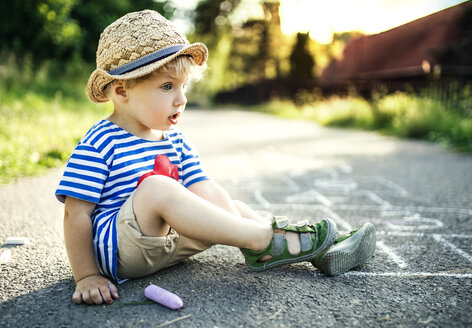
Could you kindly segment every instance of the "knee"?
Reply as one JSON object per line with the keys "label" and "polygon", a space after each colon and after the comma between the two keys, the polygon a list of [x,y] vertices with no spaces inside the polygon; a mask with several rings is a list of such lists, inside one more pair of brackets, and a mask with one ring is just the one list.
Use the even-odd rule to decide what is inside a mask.
{"label": "knee", "polygon": [[183,188],[178,182],[173,179],[166,176],[160,175],[154,175],[150,176],[143,180],[136,190],[135,197],[141,198],[141,201],[147,202],[151,202],[155,204],[161,201],[164,203],[168,202],[175,196],[178,189]]}
{"label": "knee", "polygon": [[243,210],[246,206],[247,205],[243,202],[239,200],[232,200],[233,204],[240,213],[241,215],[243,211]]}
{"label": "knee", "polygon": [[180,185],[177,181],[167,176],[156,174],[158,175],[153,175],[149,176],[142,181],[138,188],[142,187],[147,188],[154,188],[159,187],[162,185],[166,186],[174,184],[176,184]]}

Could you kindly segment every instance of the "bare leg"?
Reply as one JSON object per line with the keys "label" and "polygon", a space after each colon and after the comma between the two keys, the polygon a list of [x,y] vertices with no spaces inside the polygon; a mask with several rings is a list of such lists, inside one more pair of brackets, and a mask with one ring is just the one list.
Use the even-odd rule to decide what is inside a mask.
{"label": "bare leg", "polygon": [[[261,216],[255,211],[243,202],[239,201],[234,201],[234,204],[241,215],[241,216],[255,220],[261,222],[268,222],[267,219]],[[291,254],[298,254],[301,250],[300,245],[299,238],[298,234],[291,232],[287,232],[286,235],[288,249]],[[270,256],[266,256],[260,260],[266,260],[270,259]]]}
{"label": "bare leg", "polygon": [[233,203],[240,214],[243,217],[258,221],[263,223],[267,223],[271,221],[269,221],[265,218],[260,215],[246,204],[243,202],[234,199]]}
{"label": "bare leg", "polygon": [[272,230],[269,224],[238,216],[228,212],[194,194],[175,181],[167,177],[159,176],[152,176],[143,181],[135,193],[133,200],[133,206],[137,221],[143,234],[150,236],[166,236],[170,227],[182,234],[193,239],[219,244],[229,245],[254,250],[262,250],[268,246],[272,237]]}

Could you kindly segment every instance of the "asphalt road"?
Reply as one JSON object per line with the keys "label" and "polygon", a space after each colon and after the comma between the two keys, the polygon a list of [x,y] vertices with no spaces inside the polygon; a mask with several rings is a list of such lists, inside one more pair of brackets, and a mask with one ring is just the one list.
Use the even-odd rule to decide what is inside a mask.
{"label": "asphalt road", "polygon": [[[303,218],[314,220],[328,216],[336,221],[340,230],[348,230],[368,220],[376,224],[378,241],[375,257],[365,266],[334,278],[323,275],[308,263],[290,265],[255,274],[246,267],[239,250],[224,246],[217,246],[178,265],[146,278],[128,282],[119,286],[120,298],[110,306],[78,306],[71,302],[74,285],[64,247],[62,233],[62,205],[53,197],[62,169],[57,169],[42,177],[25,179],[0,189],[0,255],[12,254],[9,260],[0,266],[0,327],[471,327],[472,321],[472,156],[450,152],[430,143],[400,140],[371,133],[323,128],[310,122],[282,120],[266,115],[243,112],[190,110],[185,115],[181,125],[199,149],[208,172],[236,198],[245,201],[264,214],[286,215],[295,220]],[[175,311],[147,302],[142,291],[150,282],[175,292],[184,300],[185,308]],[[13,236],[28,237],[29,243],[19,246],[5,246],[6,239]]]}

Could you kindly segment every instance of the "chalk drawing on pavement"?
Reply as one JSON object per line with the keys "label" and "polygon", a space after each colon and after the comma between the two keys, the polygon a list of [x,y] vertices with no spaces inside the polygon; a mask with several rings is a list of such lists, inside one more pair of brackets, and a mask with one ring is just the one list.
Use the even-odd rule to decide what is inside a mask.
{"label": "chalk drawing on pavement", "polygon": [[[445,227],[444,219],[465,222],[468,217],[472,216],[472,209],[446,208],[430,206],[427,199],[417,195],[413,195],[400,185],[381,176],[352,176],[353,169],[344,162],[341,166],[324,168],[314,173],[306,170],[277,177],[279,182],[259,180],[258,183],[238,184],[237,187],[252,193],[254,202],[253,208],[279,214],[290,215],[293,220],[312,219],[313,212],[334,219],[338,225],[338,230],[345,232],[352,230],[358,223],[369,221],[375,224],[377,229],[377,253],[386,262],[390,263],[390,271],[375,272],[375,265],[369,265],[369,271],[352,271],[344,275],[349,276],[404,277],[418,278],[433,277],[472,278],[472,259],[470,243],[465,243],[462,248],[457,241],[472,239],[472,235],[467,233],[461,234],[449,232]],[[434,264],[427,272],[428,263],[417,264],[423,260],[415,251],[432,252],[430,248],[447,252],[455,259],[454,263],[463,263],[460,267],[434,272]],[[408,264],[413,257],[416,265]]]}

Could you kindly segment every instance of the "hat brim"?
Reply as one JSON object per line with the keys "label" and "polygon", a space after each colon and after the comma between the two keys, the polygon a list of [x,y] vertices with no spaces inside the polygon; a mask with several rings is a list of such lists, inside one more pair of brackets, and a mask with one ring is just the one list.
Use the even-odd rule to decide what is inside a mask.
{"label": "hat brim", "polygon": [[147,75],[178,57],[183,55],[187,55],[192,57],[197,65],[203,65],[206,61],[208,57],[208,48],[202,43],[193,43],[183,48],[176,53],[162,59],[140,67],[132,71],[119,75],[112,75],[102,69],[98,68],[93,71],[87,83],[87,94],[90,100],[97,103],[102,103],[110,100],[104,95],[104,88],[111,82],[115,80],[125,80],[137,78]]}

